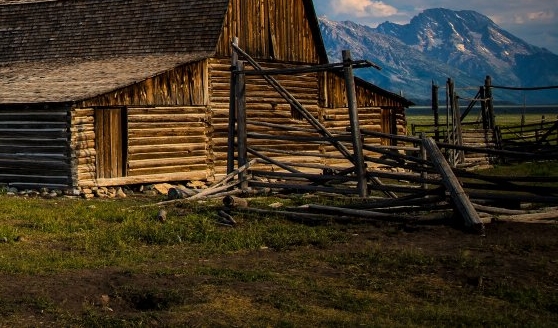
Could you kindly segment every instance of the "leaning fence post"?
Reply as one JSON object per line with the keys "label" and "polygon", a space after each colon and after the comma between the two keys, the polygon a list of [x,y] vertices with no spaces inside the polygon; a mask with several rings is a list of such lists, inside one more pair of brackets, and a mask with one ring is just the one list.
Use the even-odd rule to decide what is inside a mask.
{"label": "leaning fence post", "polygon": [[233,48],[232,46],[231,65],[230,90],[229,116],[228,127],[227,170],[227,175],[234,171],[234,166],[235,140],[236,130],[235,132],[236,122],[236,102],[235,98],[236,86],[235,84],[236,80],[235,72],[237,69],[238,57],[238,53],[236,50],[235,45],[238,46],[238,38],[236,37],[232,40]]}
{"label": "leaning fence post", "polygon": [[[235,86],[235,94],[237,113],[237,140],[238,162],[238,167],[244,166],[247,162],[247,139],[246,116],[246,90],[245,75],[243,74],[244,68],[244,62],[240,61],[237,64],[237,70]],[[241,182],[241,189],[243,190],[247,189],[247,180],[246,182],[244,173],[239,173],[239,179]]]}
{"label": "leaning fence post", "polygon": [[454,204],[464,220],[465,225],[474,229],[478,232],[484,234],[484,227],[483,223],[470,200],[454,173],[435,142],[432,138],[424,138],[422,142],[435,168],[441,175],[443,184],[449,192]]}
{"label": "leaning fence post", "polygon": [[351,54],[349,50],[342,51],[344,67],[344,73],[348,102],[351,131],[355,166],[358,179],[358,183],[357,187],[359,192],[359,197],[366,197],[368,193],[367,188],[367,178],[363,152],[361,134],[359,124],[357,104],[356,94],[352,64]]}

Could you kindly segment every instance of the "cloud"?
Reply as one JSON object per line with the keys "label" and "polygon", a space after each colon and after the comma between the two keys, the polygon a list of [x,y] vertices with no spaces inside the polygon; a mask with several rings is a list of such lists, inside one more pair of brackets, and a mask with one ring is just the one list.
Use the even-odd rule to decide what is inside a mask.
{"label": "cloud", "polygon": [[488,16],[498,25],[519,37],[535,45],[545,47],[558,54],[558,38],[556,34],[558,23],[558,0],[508,0],[504,1],[478,0],[457,1],[451,0],[313,0],[318,14],[326,16],[334,20],[349,20],[373,27],[387,20],[395,23],[404,24],[408,23],[412,17],[418,14],[427,8],[445,8],[455,10],[474,10]]}
{"label": "cloud", "polygon": [[540,11],[538,12],[533,12],[527,13],[527,18],[532,21],[549,21],[554,19],[555,15],[553,11]]}
{"label": "cloud", "polygon": [[395,15],[398,13],[398,9],[381,1],[363,0],[330,0],[330,6],[334,14],[337,15],[345,14],[360,18],[364,18],[371,17],[369,18],[387,17]]}
{"label": "cloud", "polygon": [[[513,15],[513,19],[509,20],[510,23],[521,25],[534,23],[538,23],[542,24],[546,23],[550,23],[554,21],[556,17],[554,11],[539,11],[535,12],[529,12],[517,13]],[[500,16],[500,19],[494,21],[498,24],[502,24],[506,23],[506,20]]]}

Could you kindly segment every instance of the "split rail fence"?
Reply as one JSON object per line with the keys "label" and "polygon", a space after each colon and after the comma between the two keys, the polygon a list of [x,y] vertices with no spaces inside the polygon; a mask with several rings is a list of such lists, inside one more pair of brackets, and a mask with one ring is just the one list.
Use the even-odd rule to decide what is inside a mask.
{"label": "split rail fence", "polygon": [[[229,136],[228,176],[206,192],[226,190],[226,187],[241,186],[237,191],[248,193],[254,189],[287,192],[319,192],[323,194],[358,196],[357,201],[343,208],[312,205],[299,209],[273,212],[281,215],[303,218],[356,216],[366,218],[396,220],[411,212],[456,209],[465,226],[482,232],[484,226],[476,209],[498,213],[512,210],[499,208],[500,204],[531,202],[558,204],[558,190],[547,183],[557,183],[558,179],[543,179],[536,188],[524,186],[527,178],[484,176],[456,168],[447,161],[442,153],[477,152],[490,156],[514,158],[529,158],[533,153],[469,146],[452,140],[422,136],[397,136],[360,128],[356,104],[353,68],[373,66],[366,61],[353,61],[349,51],[343,51],[343,62],[311,67],[275,70],[263,70],[259,64],[233,42]],[[343,70],[347,90],[349,127],[340,129],[328,129],[316,118],[316,114],[307,109],[282,86],[274,76],[280,74],[301,74],[325,70]],[[274,123],[272,117],[268,120],[255,120],[246,109],[247,93],[245,79],[247,75],[262,76],[268,84],[287,101],[304,123],[288,125]],[[391,146],[382,145],[380,141],[388,139]],[[230,182],[237,175],[238,180]],[[267,211],[251,209],[258,212]]]}
{"label": "split rail fence", "polygon": [[[480,148],[496,149],[532,153],[531,159],[552,159],[558,157],[558,120],[545,120],[544,115],[540,122],[526,124],[524,114],[519,125],[498,124],[494,106],[493,89],[528,91],[548,89],[558,89],[558,86],[531,88],[517,88],[492,85],[491,77],[487,76],[484,85],[478,88],[456,88],[453,79],[448,79],[445,89],[446,103],[445,113],[441,112],[439,105],[439,87],[432,83],[432,110],[434,118],[434,124],[412,124],[411,129],[411,135],[418,135],[423,132],[437,140],[456,145],[464,145]],[[484,165],[489,165],[499,161],[506,161],[506,158],[488,155],[483,152],[477,152],[453,151],[449,150],[446,155],[453,167],[478,167]],[[461,96],[457,91],[465,89],[469,91],[478,89],[476,95],[471,98]],[[480,105],[478,118],[466,120],[474,108]],[[466,107],[462,110],[460,101],[468,102]]]}

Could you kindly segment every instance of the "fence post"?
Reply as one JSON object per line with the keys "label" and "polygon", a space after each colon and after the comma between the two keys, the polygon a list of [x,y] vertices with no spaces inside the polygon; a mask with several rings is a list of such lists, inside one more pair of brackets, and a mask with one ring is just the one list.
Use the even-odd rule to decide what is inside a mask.
{"label": "fence post", "polygon": [[[426,137],[425,132],[421,132],[420,137],[421,141],[420,146],[421,159],[426,161],[427,159],[427,154],[426,149],[424,146],[424,140]],[[427,171],[423,170],[422,172],[421,170],[421,178],[426,180],[428,178],[428,174]],[[422,182],[421,188],[426,190],[428,189],[428,185],[426,182]],[[421,165],[426,169],[426,165]]]}
{"label": "fence post", "polygon": [[434,116],[434,137],[436,142],[440,142],[439,125],[439,104],[438,93],[439,87],[432,80],[432,108]]}
{"label": "fence post", "polygon": [[[244,62],[240,61],[237,64],[237,70],[235,86],[235,95],[237,114],[237,133],[238,167],[244,166],[247,162],[247,140],[246,117],[246,89],[245,76],[242,72],[244,71]],[[244,173],[239,173],[239,179],[241,182],[241,189],[244,190],[248,188]]]}
{"label": "fence post", "polygon": [[493,104],[492,89],[491,77],[490,76],[486,76],[485,83],[485,89],[487,102],[487,106],[489,118],[489,127],[490,129],[494,129],[495,125],[495,116]]}
{"label": "fence post", "polygon": [[359,192],[359,196],[364,198],[368,195],[367,184],[367,178],[363,152],[361,134],[359,124],[357,104],[356,94],[352,64],[351,54],[349,50],[343,50],[342,52],[344,67],[344,73],[348,103],[352,138],[355,167],[358,179],[358,183],[357,187]]}
{"label": "fence post", "polygon": [[[238,53],[233,45],[232,49],[231,62],[230,92],[229,117],[228,125],[228,129],[227,170],[227,175],[234,171],[234,164],[235,142],[236,112],[235,88],[236,77],[234,71],[237,70],[238,57]],[[234,37],[232,44],[238,46],[238,38]]]}
{"label": "fence post", "polygon": [[[451,131],[448,124],[448,142],[453,145],[456,145],[456,125],[455,104],[455,100],[454,83],[452,79],[448,77],[447,84],[447,94],[448,98],[447,100],[449,105],[448,108],[448,115],[451,114]],[[448,154],[449,163],[450,163],[452,167],[455,167],[455,150],[451,149]]]}
{"label": "fence post", "polygon": [[[463,146],[463,137],[461,121],[461,117],[459,103],[459,96],[455,92],[454,99],[454,104],[455,122],[456,144],[459,146]],[[465,162],[464,151],[462,150],[457,150],[457,157],[458,163],[463,163]]]}
{"label": "fence post", "polygon": [[486,130],[488,129],[487,106],[487,101],[486,90],[484,86],[481,86],[479,91],[481,100],[481,112],[483,124],[483,129]]}

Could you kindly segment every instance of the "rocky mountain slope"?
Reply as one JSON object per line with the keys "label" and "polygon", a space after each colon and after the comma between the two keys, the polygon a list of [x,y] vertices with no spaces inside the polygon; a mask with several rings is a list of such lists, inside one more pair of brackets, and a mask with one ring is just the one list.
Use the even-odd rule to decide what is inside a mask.
{"label": "rocky mountain slope", "polygon": [[[381,24],[376,28],[360,25],[349,21],[341,22],[331,21],[324,17],[320,18],[322,34],[331,61],[339,61],[342,49],[350,49],[354,59],[367,59],[380,65],[384,70],[361,69],[357,71],[357,75],[393,92],[400,92],[408,98],[420,103],[429,102],[432,81],[441,86],[445,85],[445,81],[450,77],[455,80],[457,86],[481,86],[486,75],[491,75],[494,85],[515,86],[539,86],[558,85],[558,56],[545,49],[531,45],[502,29],[487,17],[473,11],[454,11],[446,9],[428,9],[411,20],[409,24],[403,25],[386,22]],[[496,89],[495,94],[496,100],[520,103],[527,98],[529,103],[558,103],[557,91],[529,92],[506,92]],[[468,94],[475,91],[463,91]]]}

